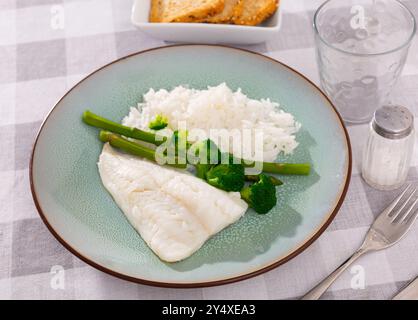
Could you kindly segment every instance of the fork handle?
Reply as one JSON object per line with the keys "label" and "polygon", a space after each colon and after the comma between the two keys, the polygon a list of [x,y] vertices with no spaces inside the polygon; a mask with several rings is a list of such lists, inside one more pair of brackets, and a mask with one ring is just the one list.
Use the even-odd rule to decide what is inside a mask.
{"label": "fork handle", "polygon": [[357,259],[368,251],[362,248],[361,248],[352,255],[352,256],[343,263],[333,272],[326,278],[304,296],[300,299],[305,300],[318,300],[323,294],[341,274]]}

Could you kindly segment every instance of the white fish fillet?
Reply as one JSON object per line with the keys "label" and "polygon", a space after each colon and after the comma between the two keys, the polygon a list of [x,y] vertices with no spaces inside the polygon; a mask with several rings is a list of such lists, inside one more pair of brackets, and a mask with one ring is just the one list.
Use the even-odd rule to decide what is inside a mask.
{"label": "white fish fillet", "polygon": [[104,185],[131,223],[148,245],[160,259],[169,262],[175,262],[187,258],[200,248],[208,238],[235,222],[244,214],[248,207],[237,192],[226,192],[213,187],[188,173],[165,167],[160,166],[143,159],[118,152],[112,148],[109,144],[105,144],[98,163],[99,172]]}

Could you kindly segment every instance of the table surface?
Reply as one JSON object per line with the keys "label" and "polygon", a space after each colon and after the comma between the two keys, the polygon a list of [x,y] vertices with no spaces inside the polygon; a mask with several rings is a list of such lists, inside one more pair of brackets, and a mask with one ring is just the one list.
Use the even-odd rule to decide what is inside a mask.
{"label": "table surface", "polygon": [[[103,273],[85,264],[60,245],[41,222],[31,197],[28,174],[29,159],[33,141],[43,118],[58,99],[78,81],[97,68],[117,58],[149,48],[167,44],[138,32],[130,23],[131,0],[88,0],[84,1],[34,0],[0,0],[0,298],[7,299],[245,299],[292,299],[300,297],[346,259],[358,247],[374,218],[398,193],[376,191],[365,184],[359,174],[359,161],[368,125],[348,126],[353,146],[354,165],[351,183],[346,199],[338,215],[323,235],[306,250],[288,263],[260,276],[234,284],[217,287],[197,289],[164,289],[130,283]],[[333,285],[323,299],[389,299],[418,273],[418,223],[405,238],[394,247],[363,257]],[[244,47],[262,53],[290,65],[318,83],[313,34],[311,25],[314,12],[323,0],[282,0],[283,19],[281,35],[269,43]],[[418,41],[414,41],[402,76],[393,95],[392,102],[407,106],[418,117]],[[416,147],[408,180],[418,182],[418,147]],[[418,1],[405,1],[418,17]],[[54,285],[58,275],[63,281],[64,287]]]}

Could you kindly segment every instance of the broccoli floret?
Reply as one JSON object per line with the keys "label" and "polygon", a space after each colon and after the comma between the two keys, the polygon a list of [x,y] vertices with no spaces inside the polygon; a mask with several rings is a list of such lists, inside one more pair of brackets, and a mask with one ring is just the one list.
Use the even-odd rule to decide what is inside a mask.
{"label": "broccoli floret", "polygon": [[206,179],[209,184],[217,188],[227,191],[240,191],[244,187],[245,181],[244,166],[240,164],[220,164],[211,168],[206,174]]}
{"label": "broccoli floret", "polygon": [[275,185],[274,185],[269,177],[263,174],[259,174],[259,181],[241,190],[241,198],[248,203],[248,205],[254,209],[257,213],[261,214],[265,214],[268,212],[276,205],[277,201]]}
{"label": "broccoli floret", "polygon": [[244,166],[240,164],[232,164],[229,158],[227,159],[229,163],[223,164],[220,163],[223,157],[222,153],[214,142],[209,139],[198,142],[194,147],[196,151],[195,155],[202,161],[195,165],[198,177],[206,180],[211,185],[219,189],[227,191],[239,191],[244,187],[245,179]]}
{"label": "broccoli floret", "polygon": [[217,146],[212,140],[208,139],[200,141],[199,141],[193,144],[192,149],[193,147],[194,156],[198,159],[199,163],[204,164],[208,164],[215,165],[220,163],[222,155],[221,152]]}
{"label": "broccoli floret", "polygon": [[214,166],[210,164],[201,164],[199,163],[195,165],[196,171],[196,176],[201,179],[206,180],[206,175],[209,170]]}
{"label": "broccoli floret", "polygon": [[221,153],[219,149],[215,143],[212,140],[208,139],[202,141],[196,142],[193,146],[194,151],[194,155],[198,161],[195,165],[197,177],[206,180],[206,174],[216,165],[220,163],[221,157]]}
{"label": "broccoli floret", "polygon": [[157,114],[159,115],[156,115],[155,119],[149,123],[149,128],[155,130],[160,130],[166,128],[168,125],[168,119],[162,115],[161,114]]}

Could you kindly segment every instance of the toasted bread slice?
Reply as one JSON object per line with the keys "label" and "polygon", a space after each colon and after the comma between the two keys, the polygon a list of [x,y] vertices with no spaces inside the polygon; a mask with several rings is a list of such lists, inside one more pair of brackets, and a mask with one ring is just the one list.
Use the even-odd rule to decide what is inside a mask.
{"label": "toasted bread slice", "polygon": [[215,15],[222,12],[226,0],[151,0],[150,22],[192,22],[197,20],[201,20],[209,16]]}
{"label": "toasted bread slice", "polygon": [[277,9],[278,5],[278,0],[259,0],[255,1],[251,0],[242,0],[244,9],[241,14],[241,15],[233,19],[234,24],[247,25],[253,26],[259,24],[265,20],[269,17],[274,14]]}
{"label": "toasted bread slice", "polygon": [[222,12],[215,15],[204,20],[204,22],[213,23],[227,23],[231,22],[234,18],[234,17],[238,17],[242,14],[243,8],[243,0],[225,0],[225,4],[224,8]]}

